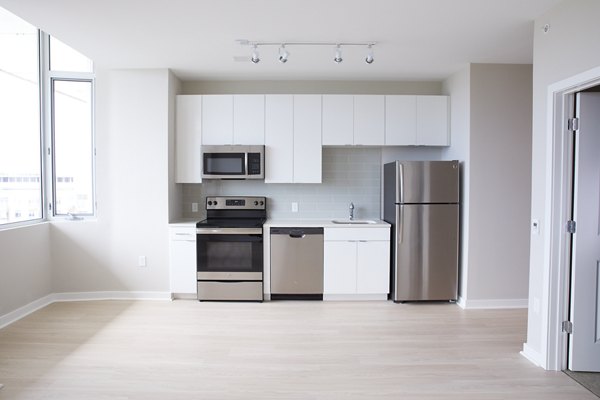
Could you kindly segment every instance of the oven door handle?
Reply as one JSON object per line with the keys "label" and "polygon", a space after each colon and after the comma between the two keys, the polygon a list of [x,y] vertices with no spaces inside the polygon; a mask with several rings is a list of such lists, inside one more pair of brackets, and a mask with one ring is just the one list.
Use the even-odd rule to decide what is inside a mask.
{"label": "oven door handle", "polygon": [[197,228],[196,231],[197,234],[229,235],[244,234],[242,235],[253,234],[262,234],[263,232],[262,228]]}

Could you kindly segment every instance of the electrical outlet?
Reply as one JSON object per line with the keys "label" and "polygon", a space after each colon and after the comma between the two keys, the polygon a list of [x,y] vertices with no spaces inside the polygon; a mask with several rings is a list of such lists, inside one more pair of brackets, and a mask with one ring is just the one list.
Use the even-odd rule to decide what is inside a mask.
{"label": "electrical outlet", "polygon": [[192,212],[198,212],[198,203],[194,202],[192,204]]}
{"label": "electrical outlet", "polygon": [[291,208],[292,212],[298,212],[298,203],[296,202],[292,202],[291,204]]}
{"label": "electrical outlet", "polygon": [[138,259],[138,267],[146,267],[146,256],[139,256]]}

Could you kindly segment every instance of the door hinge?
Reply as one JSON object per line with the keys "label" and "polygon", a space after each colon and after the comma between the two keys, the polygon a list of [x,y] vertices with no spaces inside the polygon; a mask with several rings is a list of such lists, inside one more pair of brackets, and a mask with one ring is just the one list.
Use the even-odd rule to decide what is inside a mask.
{"label": "door hinge", "polygon": [[566,227],[567,233],[571,233],[572,234],[576,233],[576,222],[573,220],[568,220],[567,223]]}
{"label": "door hinge", "polygon": [[573,329],[573,325],[571,321],[563,321],[562,324],[562,332],[569,333],[567,334],[572,334]]}
{"label": "door hinge", "polygon": [[574,132],[579,130],[579,118],[572,118],[568,119],[568,129]]}

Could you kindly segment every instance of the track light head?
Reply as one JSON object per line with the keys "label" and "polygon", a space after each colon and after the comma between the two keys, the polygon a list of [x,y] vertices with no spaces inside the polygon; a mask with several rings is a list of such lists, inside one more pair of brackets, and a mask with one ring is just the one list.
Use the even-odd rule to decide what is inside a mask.
{"label": "track light head", "polygon": [[257,47],[258,46],[254,45],[252,54],[251,61],[255,64],[259,63],[260,61],[259,53],[258,52]]}
{"label": "track light head", "polygon": [[289,53],[285,48],[285,46],[286,45],[282,44],[279,50],[279,54],[278,59],[281,63],[285,63],[288,61]]}
{"label": "track light head", "polygon": [[368,51],[365,61],[368,64],[372,64],[374,60],[372,45],[370,43],[368,46]]}
{"label": "track light head", "polygon": [[343,60],[342,56],[341,49],[340,45],[336,45],[335,55],[334,58],[334,62],[337,64],[341,63]]}

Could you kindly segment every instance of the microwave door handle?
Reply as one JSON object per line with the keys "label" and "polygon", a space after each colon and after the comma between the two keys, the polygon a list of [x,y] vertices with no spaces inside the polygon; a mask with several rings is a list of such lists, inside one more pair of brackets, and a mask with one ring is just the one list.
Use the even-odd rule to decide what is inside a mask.
{"label": "microwave door handle", "polygon": [[244,175],[247,176],[249,175],[248,168],[248,152],[246,152],[244,153],[245,163],[245,168]]}

